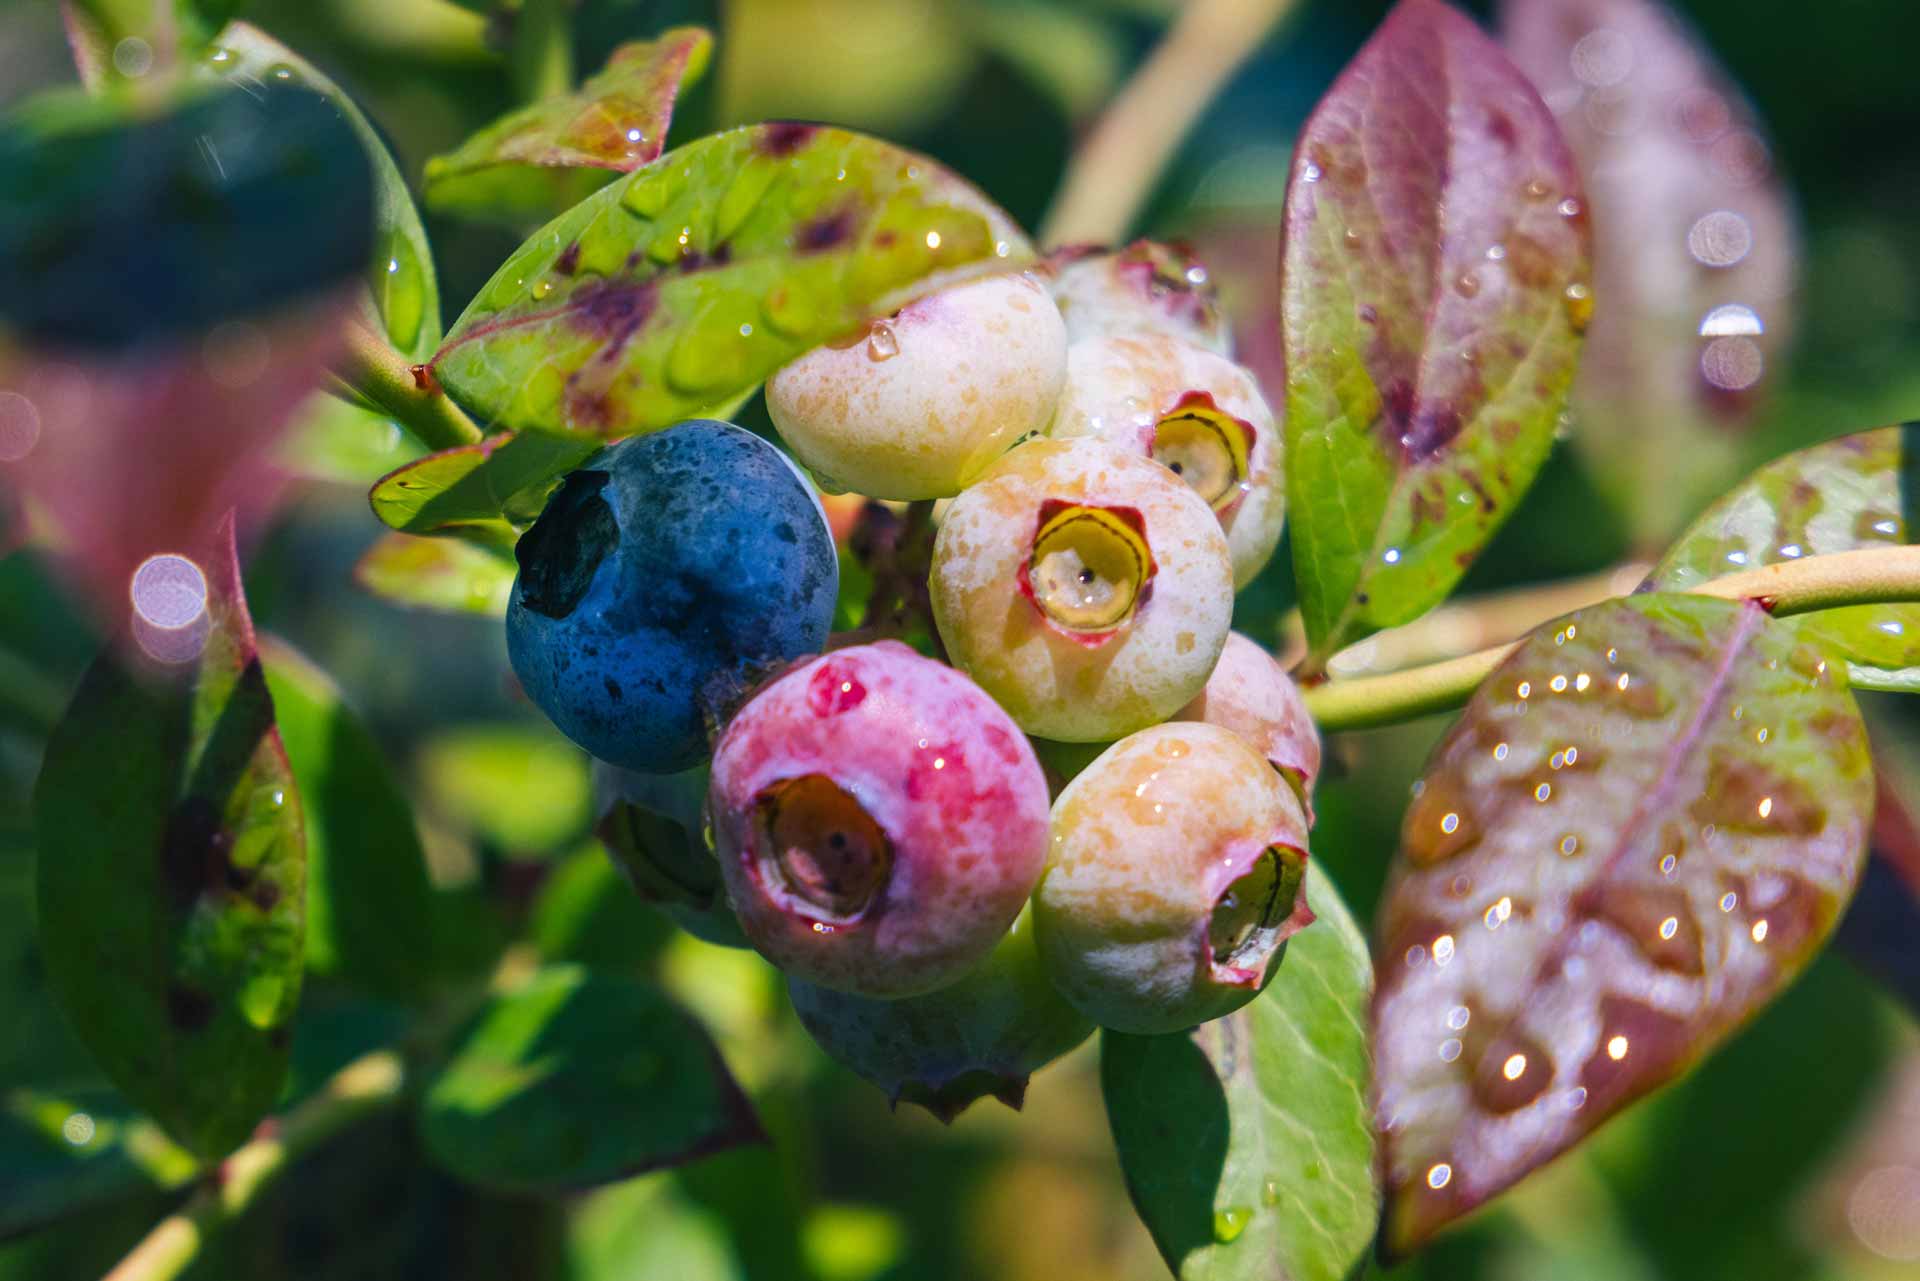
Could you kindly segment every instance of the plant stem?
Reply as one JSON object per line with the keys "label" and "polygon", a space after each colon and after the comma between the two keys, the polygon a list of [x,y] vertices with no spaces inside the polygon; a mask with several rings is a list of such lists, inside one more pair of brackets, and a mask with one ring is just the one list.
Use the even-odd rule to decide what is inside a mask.
{"label": "plant stem", "polygon": [[1175,151],[1219,91],[1298,0],[1189,0],[1160,44],[1120,90],[1074,154],[1040,234],[1044,246],[1081,242],[1113,243],[1125,236]]}
{"label": "plant stem", "polygon": [[[1761,602],[1776,618],[1853,605],[1920,602],[1920,545],[1856,550],[1777,563],[1712,580],[1691,589],[1692,594]],[[1304,692],[1308,709],[1323,732],[1377,727],[1459,707],[1521,642],[1515,642],[1392,673],[1327,682]]]}
{"label": "plant stem", "polygon": [[570,0],[525,0],[516,18],[509,60],[514,85],[522,101],[532,103],[571,92],[574,80]]}
{"label": "plant stem", "polygon": [[447,396],[428,371],[422,376],[391,344],[356,319],[346,324],[347,347],[334,372],[351,390],[394,419],[430,450],[440,450],[477,442],[483,438],[480,428]]}
{"label": "plant stem", "polygon": [[163,1219],[106,1277],[103,1281],[170,1281],[188,1268],[211,1233],[240,1216],[293,1161],[356,1121],[400,1100],[405,1082],[404,1062],[394,1050],[377,1050],[338,1071],[319,1092],[300,1103],[277,1122],[264,1123],[249,1142],[229,1155],[180,1210]]}

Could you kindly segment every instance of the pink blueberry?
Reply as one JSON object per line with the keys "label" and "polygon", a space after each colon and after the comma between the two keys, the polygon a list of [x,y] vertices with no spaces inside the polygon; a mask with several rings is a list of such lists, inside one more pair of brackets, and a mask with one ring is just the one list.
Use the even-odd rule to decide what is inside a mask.
{"label": "pink blueberry", "polygon": [[713,759],[709,804],[723,879],[743,931],[756,949],[790,975],[821,986],[878,998],[924,994],[962,977],[992,952],[1019,914],[1046,860],[1048,797],[1044,776],[1030,746],[1006,713],[963,675],[895,641],[836,650],[778,677],[747,703],[724,732]]}

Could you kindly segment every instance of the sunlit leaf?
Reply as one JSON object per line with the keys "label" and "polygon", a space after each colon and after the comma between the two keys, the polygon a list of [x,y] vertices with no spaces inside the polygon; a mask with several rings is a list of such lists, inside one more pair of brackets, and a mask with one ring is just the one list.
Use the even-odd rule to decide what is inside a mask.
{"label": "sunlit leaf", "polygon": [[1287,384],[1287,465],[1295,567],[1314,663],[1371,632],[1410,620],[1443,599],[1523,493],[1550,449],[1559,412],[1576,363],[1589,274],[1589,239],[1575,163],[1544,103],[1484,32],[1438,0],[1403,0],[1318,105],[1299,137],[1287,198],[1281,292]]}
{"label": "sunlit leaf", "polygon": [[[1648,579],[1648,587],[1684,592],[1716,577],[1778,562],[1856,549],[1902,545],[1911,541],[1909,515],[1916,469],[1920,469],[1920,448],[1911,425],[1852,434],[1783,456],[1760,468],[1701,515],[1675,542]],[[1846,662],[1850,684],[1866,688],[1920,691],[1920,605],[1876,605],[1823,611],[1790,619],[1796,629]]]}
{"label": "sunlit leaf", "polygon": [[140,1191],[178,1187],[197,1173],[198,1161],[167,1139],[158,1127],[111,1097],[72,1097],[29,1090],[12,1090],[0,1096],[0,1241]]}
{"label": "sunlit leaf", "polygon": [[1595,606],[1536,632],[1484,685],[1431,759],[1404,821],[1400,851],[1379,913],[1374,1041],[1388,1193],[1386,1248],[1406,1251],[1565,1149],[1630,1102],[1689,1068],[1782,989],[1827,938],[1860,873],[1874,798],[1866,732],[1838,670],[1755,604],[1651,593]]}
{"label": "sunlit leaf", "polygon": [[811,125],[771,124],[742,128],[696,141],[605,187],[537,233],[505,263],[454,327],[432,366],[445,388],[480,419],[501,427],[607,438],[654,430],[754,386],[781,365],[821,342],[841,336],[941,282],[1016,263],[1030,250],[1008,218],[973,188],[932,161],[859,134]]}
{"label": "sunlit leaf", "polygon": [[623,1281],[643,1277],[671,1278],[675,1281],[746,1281],[723,1222],[711,1211],[691,1202],[666,1179],[641,1179],[608,1188],[582,1201],[570,1223],[566,1245],[567,1275],[573,1281]]}
{"label": "sunlit leaf", "polygon": [[1286,965],[1272,985],[1248,1007],[1182,1035],[1147,1037],[1103,1033],[1101,1081],[1130,1194],[1169,1265],[1182,1281],[1341,1281],[1373,1241],[1379,1213],[1368,1090],[1369,1062],[1365,1023],[1373,976],[1363,937],[1330,881],[1318,868],[1308,879],[1309,900],[1319,920],[1289,941]]}
{"label": "sunlit leaf", "polygon": [[349,707],[327,674],[285,643],[269,638],[260,648],[284,749],[302,800],[308,863],[307,965],[315,973],[340,976],[372,995],[401,998],[419,994],[432,966],[427,871],[411,808],[373,737]]}
{"label": "sunlit leaf", "polygon": [[355,581],[370,593],[399,606],[444,612],[471,613],[504,618],[517,569],[511,557],[465,541],[447,538],[423,538],[396,532],[384,535],[370,547],[353,569]]}
{"label": "sunlit leaf", "polygon": [[202,70],[232,83],[251,87],[288,83],[304,85],[332,101],[359,140],[372,171],[375,239],[366,271],[370,317],[398,351],[412,360],[423,361],[436,349],[442,338],[441,304],[434,262],[424,226],[406,183],[384,139],[345,91],[318,69],[271,36],[247,23],[235,22],[221,34],[219,44],[201,64]]}
{"label": "sunlit leaf", "polygon": [[151,624],[118,649],[109,650],[92,665],[48,746],[34,801],[40,939],[52,986],[82,1040],[114,1083],[196,1155],[215,1159],[236,1146],[274,1103],[286,1069],[290,1026],[303,975],[306,893],[302,806],[282,747],[240,584],[230,522],[217,549],[190,573],[180,567],[150,589]]}
{"label": "sunlit leaf", "polygon": [[275,456],[280,467],[298,478],[369,489],[376,479],[424,453],[415,441],[390,418],[324,391],[308,397],[291,419]]}
{"label": "sunlit leaf", "polygon": [[573,94],[536,101],[487,126],[453,151],[426,162],[424,199],[436,211],[496,219],[523,225],[548,219],[582,200],[616,176],[653,162],[663,149],[678,92],[705,73],[713,38],[703,29],[678,26],[652,40],[631,42],[616,49],[605,68]]}
{"label": "sunlit leaf", "polygon": [[478,724],[444,730],[423,743],[416,765],[428,802],[448,821],[510,854],[550,854],[586,835],[591,822],[592,792],[587,760],[579,750],[551,730],[523,724]]}
{"label": "sunlit leaf", "polygon": [[633,981],[598,976],[574,967],[555,967],[489,1005],[426,1093],[422,1120],[428,1148],[447,1169],[478,1184],[513,1190],[559,1192],[615,1181],[652,1169],[683,1163],[761,1138],[759,1123],[701,1027],[653,988]]}
{"label": "sunlit leaf", "polygon": [[531,433],[495,435],[477,443],[441,451],[402,466],[376,482],[369,495],[375,516],[394,530],[416,535],[451,533],[486,547],[510,553],[518,536],[517,527],[536,519],[553,484],[592,455],[600,443]]}
{"label": "sunlit leaf", "polygon": [[1503,30],[1510,53],[1551,105],[1581,165],[1595,234],[1591,329],[1572,401],[1576,443],[1610,498],[1627,514],[1634,541],[1655,550],[1684,520],[1739,472],[1742,432],[1758,408],[1792,322],[1798,251],[1794,210],[1753,111],[1685,24],[1659,0],[1503,0]]}

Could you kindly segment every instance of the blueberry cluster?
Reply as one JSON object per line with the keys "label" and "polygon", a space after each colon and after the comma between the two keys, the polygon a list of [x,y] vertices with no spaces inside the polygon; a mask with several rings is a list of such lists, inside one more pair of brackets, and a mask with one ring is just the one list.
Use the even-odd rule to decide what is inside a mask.
{"label": "blueberry cluster", "polygon": [[[766,387],[770,416],[799,466],[766,440],[730,424],[700,419],[607,447],[566,480],[522,541],[508,624],[509,655],[526,690],[562,730],[601,761],[602,837],[635,886],[702,938],[751,945],[785,972],[803,1023],[828,1052],[890,1093],[949,1115],[987,1093],[1016,1103],[1028,1075],[1102,1026],[1138,1034],[1177,1031],[1243,1006],[1274,976],[1286,937],[1304,924],[1309,792],[1321,749],[1296,689],[1270,653],[1230,629],[1235,595],[1274,553],[1284,510],[1280,433],[1253,377],[1236,362],[1203,267],[1175,249],[1143,241],[1118,251],[1063,250],[1032,271],[948,287],[782,369]],[[887,501],[942,500],[926,586],[933,626],[951,665],[894,640],[833,644],[840,555],[816,486]]]}

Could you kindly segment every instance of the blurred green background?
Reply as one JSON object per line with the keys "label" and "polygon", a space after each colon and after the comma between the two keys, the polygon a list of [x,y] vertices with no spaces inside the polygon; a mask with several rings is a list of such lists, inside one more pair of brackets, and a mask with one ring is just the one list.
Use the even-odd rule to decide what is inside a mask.
{"label": "blurred green background", "polygon": [[[405,457],[397,432],[359,434],[332,462],[342,483],[304,482],[248,562],[257,622],[298,645],[339,679],[414,793],[436,891],[424,932],[443,976],[484,975],[508,940],[527,935],[549,956],[655,976],[710,1025],[776,1141],[563,1203],[502,1200],[435,1174],[402,1117],[368,1123],[319,1151],[192,1269],[193,1279],[459,1278],[1106,1281],[1166,1275],[1127,1202],[1104,1123],[1093,1044],[1037,1077],[1020,1116],[986,1102],[946,1129],[917,1111],[890,1114],[878,1092],[827,1062],[798,1029],[776,975],[756,959],[677,935],[635,899],[592,844],[585,761],[512,692],[499,624],[481,618],[402,613],[355,591],[348,570],[381,530],[366,509],[363,484]],[[1920,1051],[1912,1022],[1843,959],[1831,954],[1709,1064],[1391,1276],[1494,1279],[1893,1278],[1920,1272],[1871,1248],[1901,1238],[1874,1215],[1873,1169],[1920,1170]],[[582,68],[596,67],[613,44],[685,20],[711,24],[719,38],[715,67],[675,119],[676,139],[777,115],[844,122],[924,149],[971,177],[1030,227],[1040,222],[1074,141],[1178,8],[1165,0],[755,0],[720,4],[593,0],[577,26]],[[1797,342],[1747,443],[1755,460],[1806,441],[1911,416],[1920,405],[1920,167],[1920,6],[1909,0],[1688,0],[1679,6],[1760,108],[1803,212],[1804,248]],[[43,740],[97,639],[31,551],[0,560],[0,1094],[14,1111],[34,1094],[111,1125],[117,1105],[46,996],[35,950],[27,799]],[[1197,236],[1225,227],[1253,250],[1214,265],[1230,292],[1267,291],[1289,138],[1388,5],[1374,0],[1308,0],[1220,95],[1159,185],[1138,231]],[[439,0],[255,0],[248,14],[348,86],[388,135],[407,174],[513,104],[502,59],[486,45],[486,19]],[[1379,891],[1407,788],[1442,721],[1342,740],[1321,791],[1314,853],[1364,919]],[[1564,449],[1468,582],[1477,591],[1602,570],[1628,553],[1621,525]],[[103,1272],[170,1203],[142,1193],[0,1248],[0,1279],[83,1277]],[[403,1015],[327,982],[310,983],[296,1048],[304,1082],[391,1036]],[[71,78],[52,3],[0,4],[0,100]],[[449,320],[518,240],[513,233],[430,218]],[[1283,557],[1248,600],[1240,625],[1273,642],[1290,593]],[[1890,739],[1920,738],[1920,718],[1882,697],[1873,707]],[[26,1180],[22,1154],[0,1146],[0,1197]]]}

